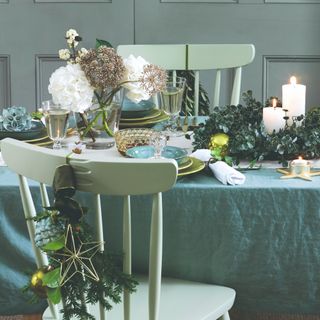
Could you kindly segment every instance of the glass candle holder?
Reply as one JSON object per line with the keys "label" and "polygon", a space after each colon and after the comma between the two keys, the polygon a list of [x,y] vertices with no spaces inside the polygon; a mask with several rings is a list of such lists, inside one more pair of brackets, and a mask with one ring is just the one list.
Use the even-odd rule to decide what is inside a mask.
{"label": "glass candle holder", "polygon": [[290,173],[296,175],[310,175],[311,165],[309,161],[299,158],[300,159],[293,160],[290,164]]}

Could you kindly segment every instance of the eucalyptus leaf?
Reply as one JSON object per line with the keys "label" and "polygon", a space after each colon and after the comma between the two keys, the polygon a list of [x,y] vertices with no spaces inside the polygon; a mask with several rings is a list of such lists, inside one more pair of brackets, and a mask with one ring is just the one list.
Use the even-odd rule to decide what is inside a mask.
{"label": "eucalyptus leaf", "polygon": [[44,274],[42,281],[43,285],[45,285],[51,288],[55,288],[59,286],[60,276],[60,268],[57,268]]}
{"label": "eucalyptus leaf", "polygon": [[113,46],[108,41],[100,39],[96,39],[96,49],[102,46],[107,46],[105,47],[113,48]]}
{"label": "eucalyptus leaf", "polygon": [[43,247],[41,248],[45,251],[56,251],[61,249],[65,247],[65,237],[63,234],[61,237],[54,241],[48,243]]}
{"label": "eucalyptus leaf", "polygon": [[60,287],[56,287],[58,288],[47,288],[47,292],[48,298],[53,304],[57,304],[60,303],[61,299],[61,292]]}

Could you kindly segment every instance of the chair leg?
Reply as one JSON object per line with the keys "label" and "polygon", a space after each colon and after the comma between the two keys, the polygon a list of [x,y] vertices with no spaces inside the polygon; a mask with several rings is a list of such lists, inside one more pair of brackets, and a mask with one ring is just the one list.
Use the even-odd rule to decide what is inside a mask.
{"label": "chair leg", "polygon": [[[124,257],[123,268],[123,272],[129,275],[133,274],[132,273],[132,261],[131,263],[132,258],[131,232],[131,213],[130,196],[125,196],[124,200],[123,213],[123,247]],[[131,306],[130,292],[128,290],[124,290],[123,295],[124,316],[124,320],[131,320],[130,312]]]}
{"label": "chair leg", "polygon": [[152,215],[151,224],[150,247],[149,272],[149,320],[158,320],[159,318],[160,299],[161,287],[162,256],[162,229],[163,225],[162,216],[162,194],[158,193],[153,196],[153,200]]}
{"label": "chair leg", "polygon": [[223,315],[222,316],[221,318],[220,316],[220,320],[230,320],[229,313],[227,312]]}

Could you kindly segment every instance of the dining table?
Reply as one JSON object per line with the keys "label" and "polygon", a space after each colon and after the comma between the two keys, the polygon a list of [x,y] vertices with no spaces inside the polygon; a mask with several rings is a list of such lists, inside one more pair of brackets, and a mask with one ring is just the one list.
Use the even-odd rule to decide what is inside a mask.
{"label": "dining table", "polygon": [[[216,179],[208,168],[199,172],[179,177],[174,187],[163,194],[163,275],[173,277],[233,287],[236,291],[235,309],[253,312],[262,312],[286,314],[320,315],[320,176],[313,177],[311,182],[301,179],[281,179],[282,174],[276,171],[277,163],[263,163],[260,169],[243,171],[245,182],[240,185],[224,185]],[[26,295],[20,291],[36,268],[24,218],[19,191],[18,177],[2,163],[0,172],[0,315],[42,312],[46,306],[45,300],[31,305]],[[133,196],[132,203],[133,271],[137,273],[148,273],[148,239],[143,231],[150,223],[151,199],[147,196]],[[111,196],[104,196],[101,201],[104,212],[103,225],[107,251],[122,254],[122,198]],[[121,158],[116,146],[106,150],[84,150],[82,154],[71,156],[86,159]],[[183,136],[169,140],[170,144],[186,148],[188,152],[192,152],[192,143]],[[76,196],[82,204],[89,208],[87,218],[90,222],[90,207],[94,203],[89,194],[79,193]],[[39,213],[42,209],[37,183],[31,181],[31,190]],[[56,151],[69,154],[68,148]],[[49,196],[53,197],[49,185]]]}

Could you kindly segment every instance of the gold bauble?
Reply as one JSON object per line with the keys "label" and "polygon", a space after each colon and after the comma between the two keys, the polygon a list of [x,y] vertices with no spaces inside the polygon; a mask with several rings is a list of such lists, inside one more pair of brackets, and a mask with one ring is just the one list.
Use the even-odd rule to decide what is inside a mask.
{"label": "gold bauble", "polygon": [[212,135],[210,139],[209,148],[211,150],[217,147],[225,147],[227,146],[229,141],[229,137],[227,134],[223,133],[217,133],[213,135]]}
{"label": "gold bauble", "polygon": [[46,286],[43,285],[42,280],[44,276],[45,273],[49,272],[52,268],[49,266],[45,266],[36,270],[34,274],[31,276],[30,287],[33,292],[37,295],[42,298],[46,298],[47,297]]}
{"label": "gold bauble", "polygon": [[44,271],[41,267],[41,269],[39,269],[32,275],[31,280],[31,285],[34,287],[38,286],[42,286],[42,280],[44,275]]}

